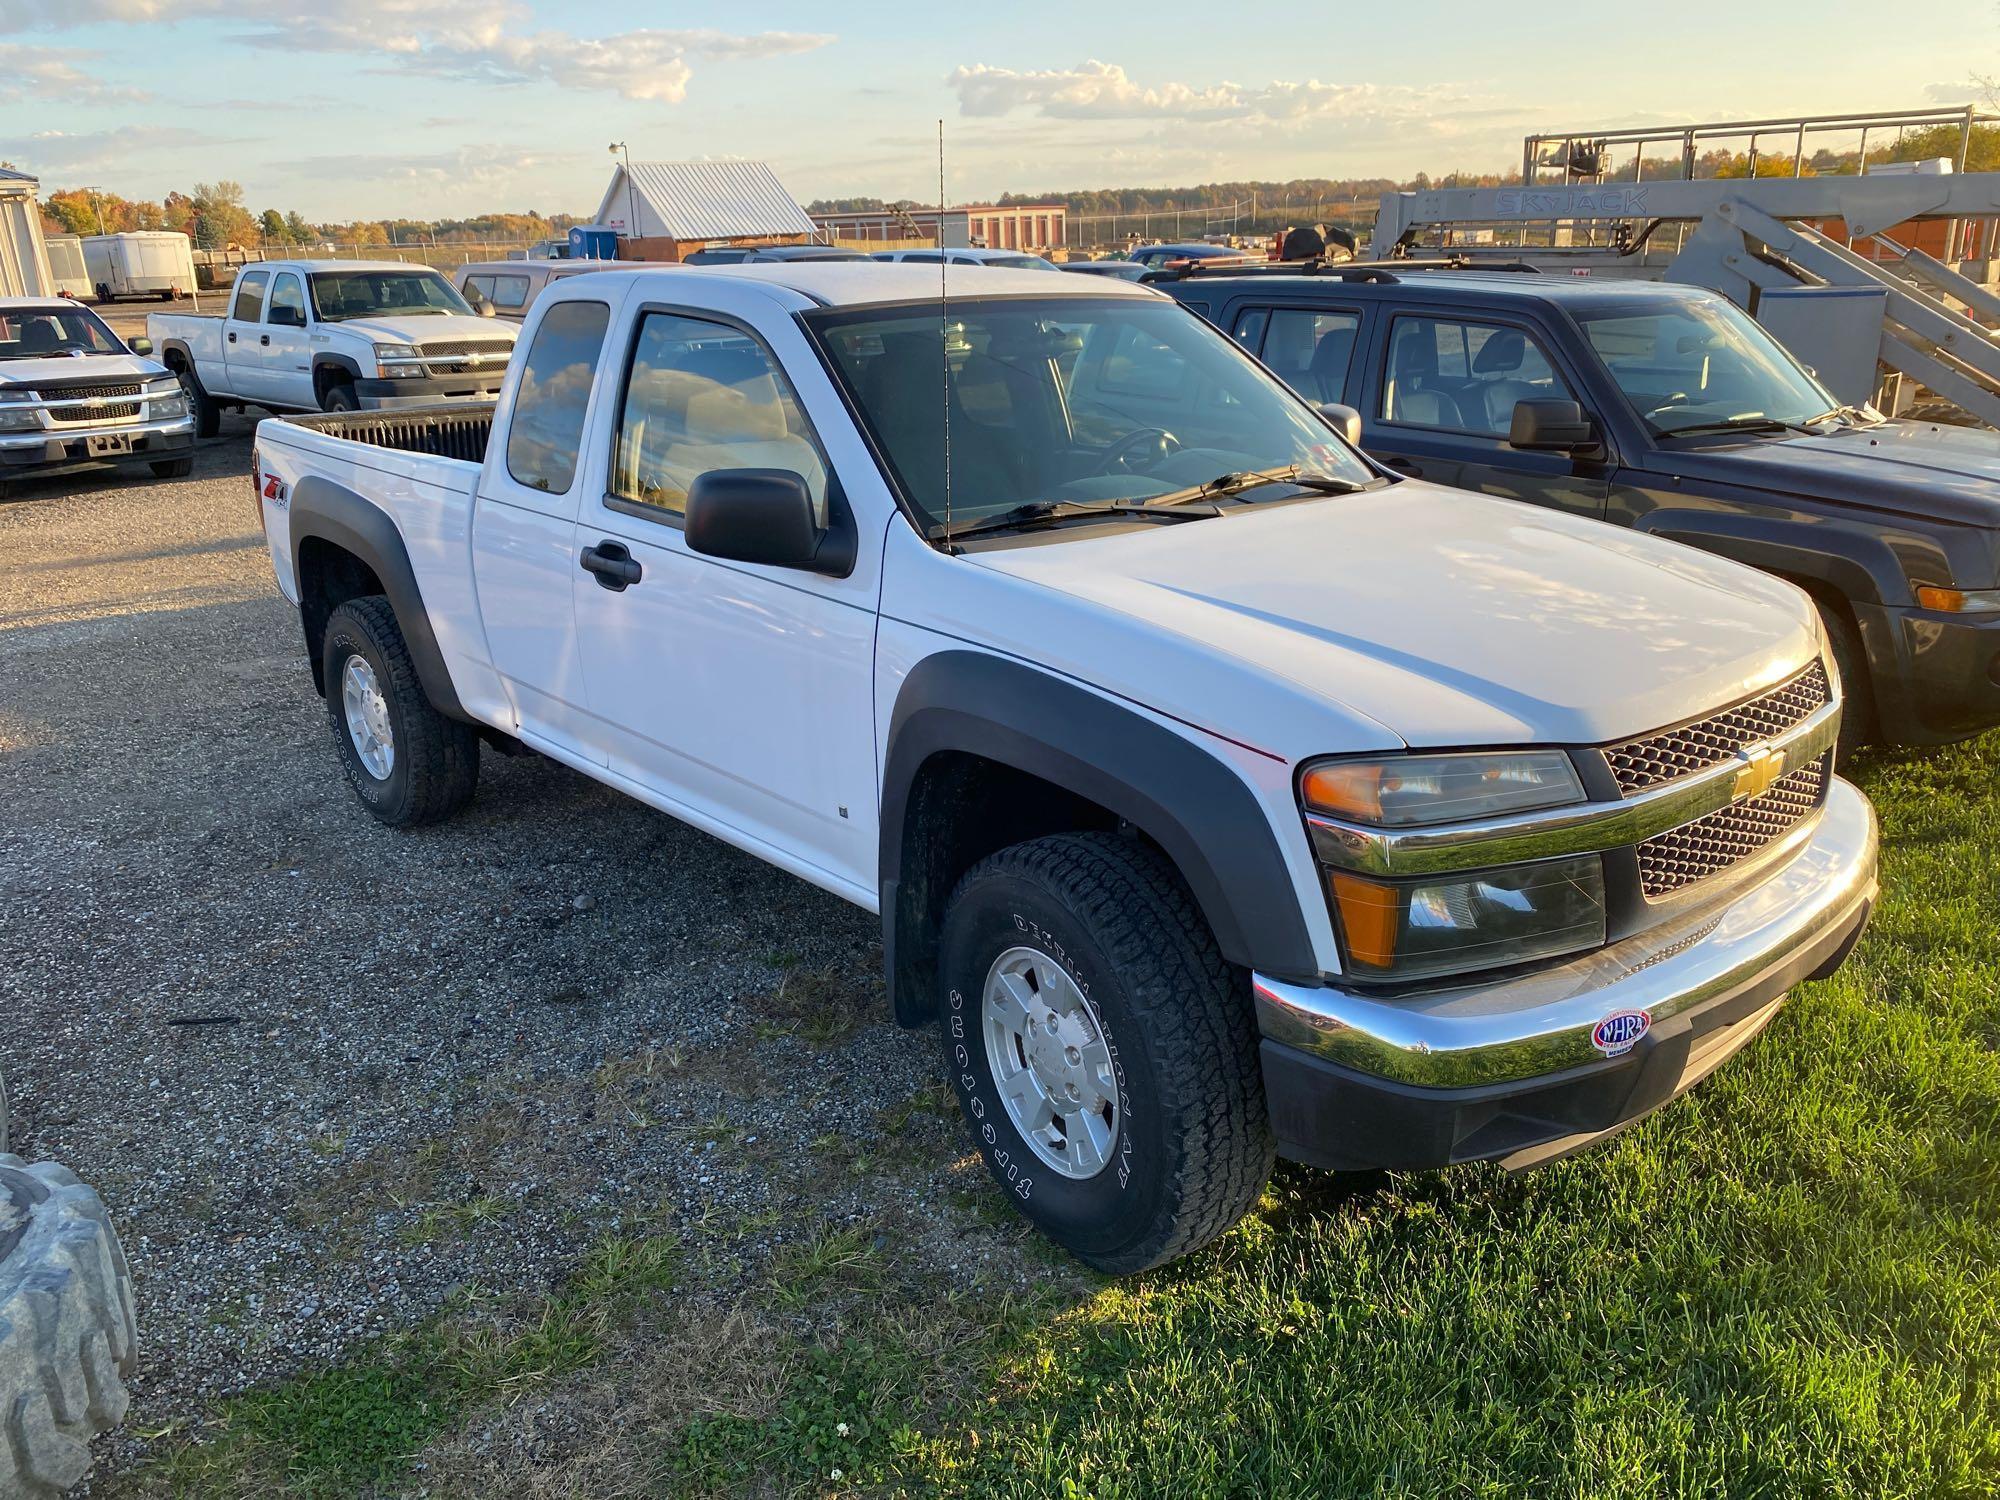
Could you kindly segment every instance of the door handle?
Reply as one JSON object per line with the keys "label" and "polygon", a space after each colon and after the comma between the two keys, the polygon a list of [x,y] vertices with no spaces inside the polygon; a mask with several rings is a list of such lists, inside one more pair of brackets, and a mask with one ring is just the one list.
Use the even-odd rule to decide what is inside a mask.
{"label": "door handle", "polygon": [[1405,457],[1385,457],[1381,461],[1388,467],[1413,477],[1422,477],[1422,465],[1414,459]]}
{"label": "door handle", "polygon": [[586,549],[580,555],[580,567],[594,575],[600,586],[611,591],[621,591],[641,580],[643,573],[640,563],[631,557],[629,550],[624,544],[609,539]]}
{"label": "door handle", "polygon": [[232,331],[227,334],[227,341],[231,343],[237,342],[237,334]]}
{"label": "door handle", "polygon": [[259,345],[268,346],[270,342],[269,334],[260,336]]}

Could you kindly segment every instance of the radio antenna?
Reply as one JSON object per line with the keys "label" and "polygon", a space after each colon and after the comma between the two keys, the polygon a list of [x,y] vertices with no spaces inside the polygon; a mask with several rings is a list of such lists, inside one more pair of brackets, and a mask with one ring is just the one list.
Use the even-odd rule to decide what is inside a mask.
{"label": "radio antenna", "polygon": [[940,352],[943,396],[942,422],[944,476],[944,551],[952,552],[952,465],[950,423],[950,393],[948,297],[945,244],[946,197],[944,122],[940,117],[937,122],[938,140],[938,213],[936,230],[940,271]]}

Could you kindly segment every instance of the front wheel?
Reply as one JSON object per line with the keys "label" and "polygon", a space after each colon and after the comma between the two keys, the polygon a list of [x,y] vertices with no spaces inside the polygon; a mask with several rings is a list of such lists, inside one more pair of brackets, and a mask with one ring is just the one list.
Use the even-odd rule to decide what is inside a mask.
{"label": "front wheel", "polygon": [[350,784],[369,813],[388,826],[405,827],[443,820],[469,804],[477,785],[479,740],[472,726],[439,713],[426,696],[391,606],[382,595],[350,600],[334,610],[327,624],[322,658],[327,707],[331,728]]}
{"label": "front wheel", "polygon": [[1844,700],[1840,733],[1835,755],[1836,765],[1844,765],[1853,754],[1876,737],[1876,721],[1874,699],[1865,651],[1858,632],[1843,610],[1822,603],[1818,605]]}
{"label": "front wheel", "polygon": [[1026,1218],[1084,1262],[1114,1275],[1136,1272],[1188,1254],[1222,1234],[1257,1201],[1274,1161],[1250,997],[1240,975],[1225,962],[1190,894],[1169,862],[1149,845],[1109,834],[1048,837],[1002,850],[968,871],[952,897],[943,931],[941,1016],[947,1069],[990,1172]]}
{"label": "front wheel", "polygon": [[326,413],[360,411],[359,401],[352,384],[344,381],[327,386],[320,404]]}

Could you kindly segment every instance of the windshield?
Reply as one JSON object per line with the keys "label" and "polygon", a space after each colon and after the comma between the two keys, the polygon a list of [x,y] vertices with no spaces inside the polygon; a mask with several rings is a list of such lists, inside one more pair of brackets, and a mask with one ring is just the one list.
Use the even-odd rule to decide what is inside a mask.
{"label": "windshield", "polygon": [[1587,339],[1630,404],[1656,435],[1748,418],[1799,424],[1825,415],[1840,405],[1770,335],[1734,305],[1718,299],[1682,300],[1641,313],[1610,309],[1577,315]]}
{"label": "windshield", "polygon": [[426,270],[395,271],[374,270],[313,273],[309,278],[316,317],[322,321],[335,322],[368,317],[437,314],[475,315],[463,296],[440,275]]}
{"label": "windshield", "polygon": [[121,343],[95,315],[84,308],[17,308],[0,311],[0,360],[26,359],[77,354],[116,354],[125,352]]}
{"label": "windshield", "polygon": [[1248,471],[1288,469],[1367,485],[1378,477],[1312,410],[1247,357],[1232,341],[1176,303],[1148,298],[1036,297],[955,300],[949,304],[943,344],[950,370],[948,401],[940,352],[941,320],[938,305],[828,310],[806,318],[928,531],[943,521],[945,430],[948,415],[953,522],[972,521],[1036,502],[1143,500]]}

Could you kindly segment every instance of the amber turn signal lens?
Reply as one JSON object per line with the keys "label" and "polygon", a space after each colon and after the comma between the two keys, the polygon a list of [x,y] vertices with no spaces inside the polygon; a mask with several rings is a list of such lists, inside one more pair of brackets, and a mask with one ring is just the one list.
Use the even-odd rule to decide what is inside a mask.
{"label": "amber turn signal lens", "polygon": [[1368,822],[1378,821],[1381,816],[1381,791],[1384,768],[1377,762],[1336,762],[1311,767],[1302,778],[1302,790],[1305,802],[1315,810]]}
{"label": "amber turn signal lens", "polygon": [[1914,590],[1919,607],[1935,611],[1957,613],[1965,608],[1965,594],[1959,590],[1940,586],[1920,585]]}
{"label": "amber turn signal lens", "polygon": [[1401,901],[1397,890],[1338,870],[1330,873],[1330,883],[1340,915],[1349,958],[1356,964],[1386,970],[1394,964]]}

